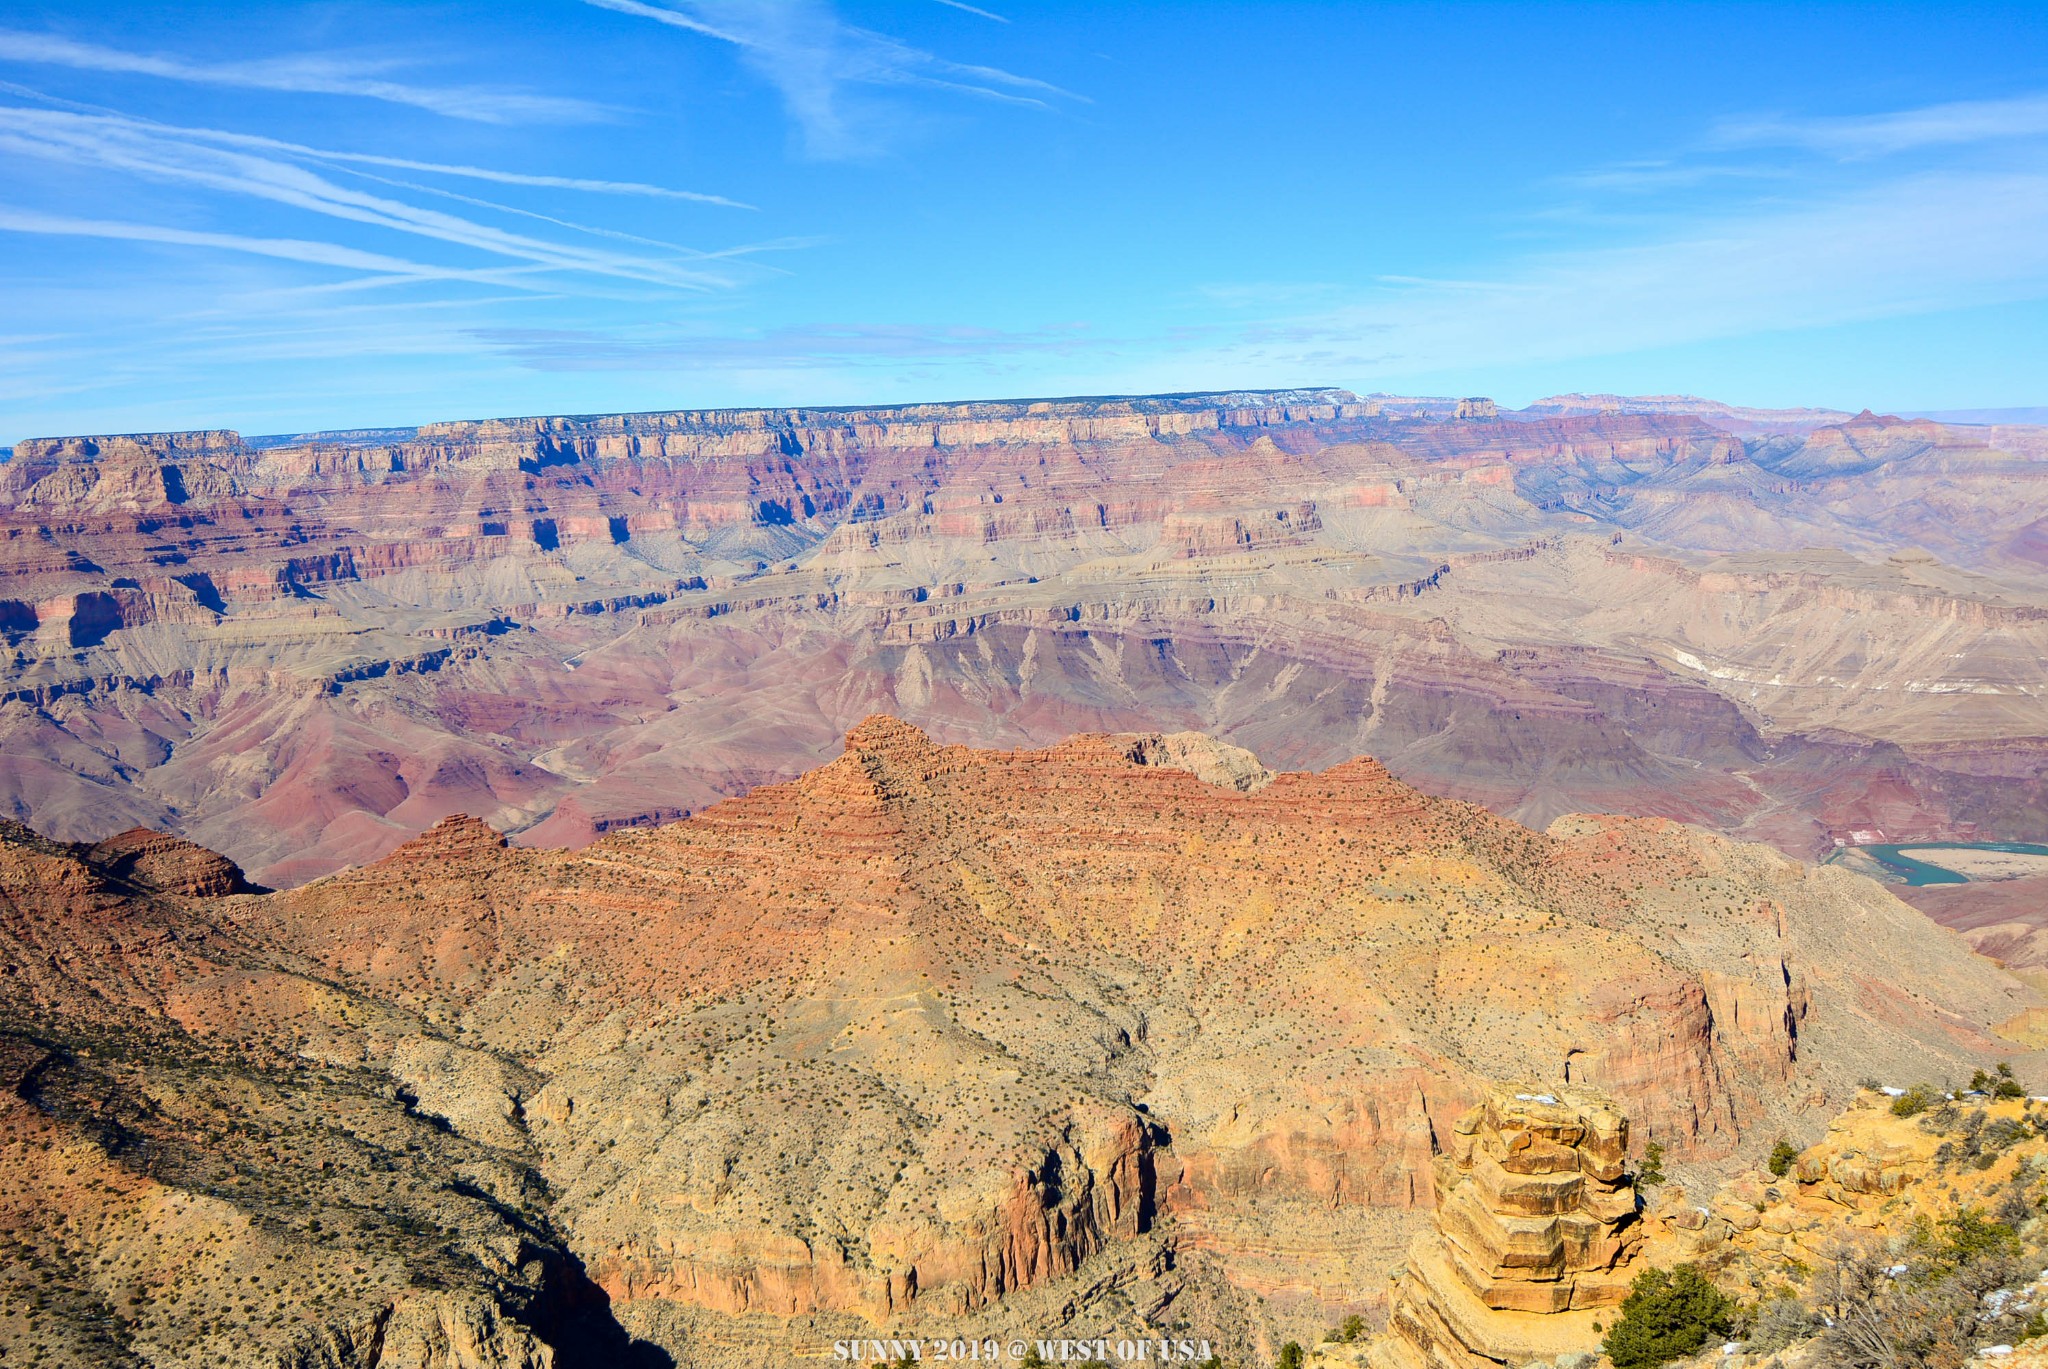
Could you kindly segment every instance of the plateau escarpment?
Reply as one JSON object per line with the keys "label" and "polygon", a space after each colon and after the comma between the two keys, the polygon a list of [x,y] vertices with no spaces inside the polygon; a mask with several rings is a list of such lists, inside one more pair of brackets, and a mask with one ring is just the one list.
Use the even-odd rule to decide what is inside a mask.
{"label": "plateau escarpment", "polygon": [[1916,836],[2048,837],[2041,769],[2048,562],[2035,555],[2048,453],[2034,429],[1968,429],[1871,417],[1738,415],[1672,400],[1632,413],[1575,401],[1527,411],[1300,391],[837,410],[708,411],[457,423],[273,444],[221,432],[21,441],[0,474],[0,804],[58,836],[93,840],[142,824],[222,848],[266,884],[289,884],[379,855],[453,811],[477,812],[525,843],[575,845],[616,827],[662,820],[819,763],[861,715],[888,709],[962,743],[1039,745],[1078,730],[1206,730],[1296,769],[1372,753],[1408,779],[1538,823],[1577,809],[1672,816],[1814,855],[1852,829]]}
{"label": "plateau escarpment", "polygon": [[[0,979],[6,1029],[28,1054],[8,1106],[25,1213],[62,1209],[61,1168],[87,1161],[129,1208],[32,1238],[79,1273],[80,1307],[23,1334],[105,1325],[183,1345],[195,1333],[130,1246],[176,1252],[260,1239],[189,1294],[202,1316],[256,1272],[263,1345],[308,1344],[406,1316],[425,1286],[452,1300],[441,1322],[567,1348],[586,1335],[659,1344],[688,1364],[756,1363],[875,1327],[953,1334],[1026,1325],[1105,1335],[1192,1326],[1238,1358],[1349,1312],[1378,1311],[1388,1271],[1436,1198],[1435,1171],[1457,1137],[1494,1078],[1606,1093],[1679,1162],[1715,1163],[1834,1109],[1862,1078],[1962,1072],[2010,1050],[1996,1031],[2039,999],[1870,881],[1657,819],[1570,817],[1540,834],[1467,803],[1429,798],[1363,758],[1315,773],[1270,773],[1230,746],[1190,736],[1088,734],[1043,751],[972,751],[875,717],[829,765],[666,826],[613,832],[579,851],[518,848],[475,819],[451,818],[375,863],[267,896],[241,892],[214,856],[153,836],[79,848],[0,830],[0,927],[22,972]],[[1612,1163],[1625,1143],[1608,1127],[1596,1158]]]}

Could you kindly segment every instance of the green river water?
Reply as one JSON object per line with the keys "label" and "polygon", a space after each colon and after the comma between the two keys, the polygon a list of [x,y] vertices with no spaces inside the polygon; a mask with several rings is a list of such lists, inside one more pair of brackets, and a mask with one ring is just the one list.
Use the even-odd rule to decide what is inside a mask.
{"label": "green river water", "polygon": [[1970,882],[1963,875],[1903,854],[1904,851],[1970,850],[2030,854],[2048,856],[2048,845],[2029,843],[1989,842],[1979,843],[1910,842],[1898,844],[1879,844],[1851,848],[1868,854],[1910,886]]}

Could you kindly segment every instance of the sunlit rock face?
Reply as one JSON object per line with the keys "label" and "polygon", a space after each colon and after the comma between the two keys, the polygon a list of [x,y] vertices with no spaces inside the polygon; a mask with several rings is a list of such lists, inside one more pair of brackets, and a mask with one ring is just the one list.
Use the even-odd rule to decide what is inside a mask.
{"label": "sunlit rock face", "polygon": [[1363,758],[1313,773],[1264,771],[1204,737],[1091,733],[1042,750],[970,750],[881,715],[852,729],[837,760],[669,825],[611,833],[580,850],[520,848],[474,817],[451,817],[376,862],[279,893],[249,893],[234,865],[189,843],[140,831],[87,847],[0,825],[1,1200],[28,1255],[0,1269],[73,1271],[42,1335],[88,1336],[111,1318],[170,1353],[210,1355],[237,1334],[329,1364],[404,1332],[423,1363],[540,1364],[557,1348],[629,1342],[784,1350],[881,1325],[957,1333],[1027,1323],[1097,1333],[1197,1319],[1235,1354],[1384,1306],[1388,1275],[1435,1205],[1465,1299],[1509,1315],[1581,1314],[1612,1299],[1630,1246],[1619,1166],[1651,1138],[1677,1163],[1716,1165],[1817,1125],[1868,1076],[1962,1075],[2010,1050],[1994,1029],[2039,1008],[2036,994],[1868,880],[1656,818],[1566,817],[1541,834],[1471,804],[1429,797]]}
{"label": "sunlit rock face", "polygon": [[1385,1333],[1368,1344],[1362,1358],[1374,1369],[1476,1369],[1579,1352],[1599,1341],[1596,1313],[1622,1302],[1637,1271],[1643,1232],[1629,1161],[1629,1121],[1609,1098],[1593,1090],[1529,1085],[1497,1087],[1452,1125],[1450,1145],[1437,1167],[1437,1212],[1429,1229],[1416,1237],[1398,1282]]}

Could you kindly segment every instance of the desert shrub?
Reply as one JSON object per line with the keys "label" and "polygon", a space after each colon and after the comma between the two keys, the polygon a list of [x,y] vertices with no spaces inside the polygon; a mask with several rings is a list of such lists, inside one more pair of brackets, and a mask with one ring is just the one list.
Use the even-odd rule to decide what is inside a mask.
{"label": "desert shrub", "polygon": [[1750,1352],[1758,1354],[1773,1354],[1812,1335],[1821,1325],[1820,1320],[1795,1297],[1787,1295],[1772,1298],[1762,1303],[1755,1311],[1747,1339]]}
{"label": "desert shrub", "polygon": [[1299,1342],[1289,1341],[1282,1346],[1277,1362],[1277,1369],[1302,1369],[1305,1354]]}
{"label": "desert shrub", "polygon": [[1916,1084],[1891,1101],[1892,1114],[1903,1118],[1917,1115],[1925,1111],[1941,1096],[1928,1084]]}
{"label": "desert shrub", "polygon": [[1971,1138],[1982,1124],[1982,1110],[1975,1110],[1967,1113],[1950,1100],[1940,1098],[1926,1111],[1920,1114],[1920,1127],[1929,1134],[1955,1134]]}
{"label": "desert shrub", "polygon": [[1638,1276],[1620,1309],[1621,1314],[1602,1345],[1617,1369],[1646,1369],[1688,1355],[1715,1338],[1726,1336],[1733,1328],[1736,1306],[1694,1266],[1686,1263],[1669,1270],[1650,1268]]}
{"label": "desert shrub", "polygon": [[1982,1151],[1995,1154],[2026,1138],[2029,1129],[2023,1124],[2014,1120],[2001,1118],[1993,1121],[1982,1129],[1977,1138]]}
{"label": "desert shrub", "polygon": [[2013,1228],[1975,1207],[1968,1207],[1935,1223],[1922,1218],[1914,1236],[1915,1274],[1924,1280],[1949,1276],[1967,1269],[1985,1268],[1989,1262],[2009,1263],[2020,1254],[2020,1241]]}
{"label": "desert shrub", "polygon": [[1774,1176],[1781,1177],[1786,1175],[1800,1152],[1786,1140],[1780,1138],[1773,1147],[1768,1160],[1768,1169]]}
{"label": "desert shrub", "polygon": [[1817,1369],[1962,1369],[1982,1341],[2015,1340],[2028,1328],[2026,1319],[1986,1301],[1986,1295],[2010,1283],[2019,1272],[2020,1240],[2012,1227],[1974,1207],[1939,1221],[1920,1221],[1901,1258],[1872,1250],[1836,1256],[1817,1283],[1817,1293],[1835,1322],[1820,1340]]}
{"label": "desert shrub", "polygon": [[1973,1075],[1969,1087],[1972,1091],[2000,1098],[2019,1098],[2027,1096],[2025,1088],[2017,1081],[2009,1062],[2000,1062],[1992,1074],[1978,1068]]}
{"label": "desert shrub", "polygon": [[1355,1314],[1346,1317],[1341,1326],[1329,1328],[1324,1339],[1329,1342],[1346,1344],[1355,1343],[1363,1338],[1367,1330],[1367,1324],[1363,1316]]}
{"label": "desert shrub", "polygon": [[1667,1177],[1662,1168],[1665,1151],[1663,1144],[1659,1142],[1651,1142],[1645,1147],[1644,1155],[1636,1176],[1636,1183],[1638,1187],[1650,1186],[1666,1182]]}
{"label": "desert shrub", "polygon": [[1894,1276],[1880,1255],[1838,1262],[1831,1268],[1832,1326],[1822,1335],[1815,1363],[1833,1369],[1962,1369],[1978,1338],[1976,1298],[1953,1277],[1928,1281]]}

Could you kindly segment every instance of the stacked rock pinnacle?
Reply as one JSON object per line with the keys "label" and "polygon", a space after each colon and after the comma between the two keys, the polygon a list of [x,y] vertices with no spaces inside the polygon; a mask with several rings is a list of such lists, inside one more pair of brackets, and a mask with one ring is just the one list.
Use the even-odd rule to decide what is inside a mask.
{"label": "stacked rock pinnacle", "polygon": [[1641,1234],[1634,1188],[1626,1171],[1628,1121],[1607,1098],[1591,1091],[1500,1088],[1454,1123],[1448,1151],[1437,1163],[1437,1219],[1432,1230],[1417,1237],[1395,1290],[1387,1332],[1373,1343],[1367,1361],[1376,1369],[1486,1369],[1582,1351],[1599,1340],[1595,1311],[1619,1303],[1626,1295]]}

